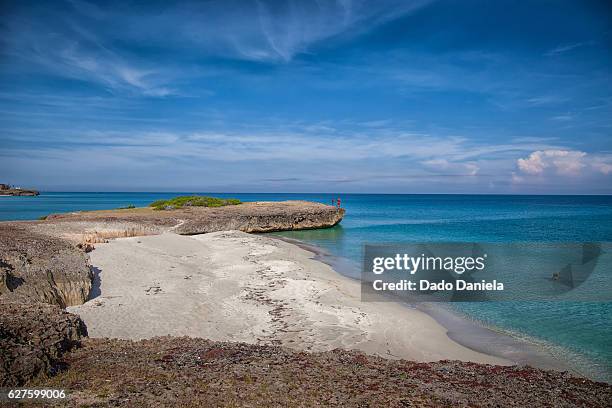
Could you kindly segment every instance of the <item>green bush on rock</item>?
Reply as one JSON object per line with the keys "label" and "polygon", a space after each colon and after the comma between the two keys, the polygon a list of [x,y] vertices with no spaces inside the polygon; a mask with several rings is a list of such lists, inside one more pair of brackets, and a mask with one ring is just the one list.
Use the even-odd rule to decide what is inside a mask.
{"label": "green bush on rock", "polygon": [[241,204],[241,201],[237,199],[225,199],[213,197],[201,196],[180,196],[166,200],[158,200],[150,204],[149,206],[156,210],[167,210],[193,206],[214,207],[218,207]]}

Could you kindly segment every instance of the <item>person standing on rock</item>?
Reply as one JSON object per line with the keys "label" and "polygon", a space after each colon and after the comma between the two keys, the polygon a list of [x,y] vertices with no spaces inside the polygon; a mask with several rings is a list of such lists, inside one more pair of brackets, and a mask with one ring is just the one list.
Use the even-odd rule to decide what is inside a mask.
{"label": "person standing on rock", "polygon": [[333,206],[335,206],[335,198],[333,198],[331,199],[332,205]]}
{"label": "person standing on rock", "polygon": [[337,207],[340,208],[341,208],[341,200],[339,196],[337,199]]}

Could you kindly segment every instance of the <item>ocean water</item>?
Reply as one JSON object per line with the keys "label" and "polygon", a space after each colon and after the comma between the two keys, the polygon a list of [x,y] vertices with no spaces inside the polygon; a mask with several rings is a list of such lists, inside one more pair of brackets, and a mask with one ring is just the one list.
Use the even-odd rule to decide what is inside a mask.
{"label": "ocean water", "polygon": [[[612,196],[504,196],[482,195],[406,195],[346,194],[341,196],[343,206],[348,211],[341,224],[331,229],[285,232],[277,234],[316,245],[358,267],[361,261],[363,243],[432,242],[515,242],[538,241],[583,242],[612,242]],[[612,303],[558,302],[485,302],[452,304],[455,310],[492,328],[538,344],[568,363],[577,370],[601,380],[612,381]],[[130,205],[142,206],[161,198],[169,198],[181,193],[43,193],[37,197],[0,197],[0,220],[33,219],[56,212],[115,208]],[[244,201],[303,199],[331,204],[331,194],[218,194],[210,195],[239,198]],[[612,270],[606,266],[603,273],[612,274]]]}

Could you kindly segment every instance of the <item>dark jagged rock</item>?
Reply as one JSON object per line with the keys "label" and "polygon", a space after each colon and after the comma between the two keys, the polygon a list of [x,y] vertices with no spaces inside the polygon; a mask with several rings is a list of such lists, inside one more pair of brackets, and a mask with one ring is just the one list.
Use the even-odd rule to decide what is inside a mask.
{"label": "dark jagged rock", "polygon": [[77,248],[69,242],[58,238],[38,234],[24,228],[0,222],[0,298],[6,298],[27,301],[39,301],[57,305],[63,307],[82,304],[87,300],[92,284],[92,274],[85,253]]}
{"label": "dark jagged rock", "polygon": [[85,326],[78,316],[63,311],[57,306],[39,303],[27,303],[10,301],[0,298],[0,387],[19,386],[41,374],[53,374],[59,369],[58,359],[66,352],[79,345],[82,337],[87,335]]}

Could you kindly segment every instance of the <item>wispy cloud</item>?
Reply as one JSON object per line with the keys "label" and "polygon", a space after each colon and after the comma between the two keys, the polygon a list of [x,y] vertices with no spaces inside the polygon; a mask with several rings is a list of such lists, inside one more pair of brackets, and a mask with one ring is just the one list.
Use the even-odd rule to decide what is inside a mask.
{"label": "wispy cloud", "polygon": [[45,64],[62,69],[62,73],[77,78],[93,80],[114,89],[135,91],[148,96],[167,96],[173,93],[172,89],[163,85],[169,81],[168,72],[155,69],[142,67],[121,57],[117,54],[106,49],[101,49],[93,52],[84,50],[78,43],[73,43],[66,46],[56,54],[48,54],[41,58],[45,58]]}
{"label": "wispy cloud", "polygon": [[[96,24],[86,28],[87,21],[80,21],[56,11],[50,16],[22,16],[18,13],[7,20],[3,28],[0,51],[15,64],[26,64],[26,71],[38,71],[101,85],[112,91],[118,91],[149,96],[167,96],[175,91],[168,85],[178,75],[176,69],[165,67],[161,68],[154,63],[114,48],[108,36],[98,31]],[[73,2],[81,7],[96,7],[83,2]],[[48,19],[57,21],[52,24]]]}
{"label": "wispy cloud", "polygon": [[[216,162],[221,167],[230,167],[238,163],[292,163],[291,168],[302,177],[300,166],[309,166],[313,169],[329,167],[341,169],[344,174],[361,174],[367,169],[371,177],[383,175],[387,178],[419,174],[423,176],[478,176],[482,167],[487,170],[484,174],[489,174],[491,169],[502,167],[505,161],[509,168],[518,155],[523,154],[534,148],[547,148],[550,144],[520,142],[477,146],[465,138],[454,136],[435,136],[423,133],[400,131],[392,128],[368,128],[367,133],[328,126],[324,133],[321,127],[305,126],[301,128],[292,124],[285,129],[278,125],[272,127],[230,132],[173,132],[75,131],[66,133],[63,139],[57,139],[55,144],[42,144],[43,134],[29,136],[29,143],[24,146],[24,136],[20,137],[23,148],[13,147],[4,151],[2,155],[16,157],[29,151],[29,155],[51,155],[61,157],[95,155],[99,161],[113,161],[123,158],[127,161],[145,162],[156,166],[163,164]],[[278,166],[273,166],[269,173],[261,169],[261,179],[277,178]],[[282,178],[298,177],[285,167],[281,172]]]}
{"label": "wispy cloud", "polygon": [[571,121],[575,119],[575,116],[572,114],[560,114],[562,115],[558,115],[551,117],[551,120],[563,122],[566,122]]}
{"label": "wispy cloud", "polygon": [[[176,7],[167,14],[167,21],[175,20],[178,15],[183,17],[181,26],[173,28],[179,31],[183,40],[199,45],[203,54],[214,54],[253,61],[272,62],[289,62],[298,54],[309,52],[310,47],[324,41],[339,37],[350,38],[373,29],[389,21],[407,15],[432,2],[434,0],[384,0],[373,2],[356,0],[314,1],[292,0],[281,2],[259,0],[252,2],[230,1],[205,2]],[[162,32],[168,28],[164,17],[155,19]],[[201,24],[204,19],[208,24]]]}
{"label": "wispy cloud", "polygon": [[259,27],[252,27],[255,38],[260,37],[260,39],[245,45],[245,38],[232,38],[237,51],[243,58],[258,60],[280,59],[289,62],[296,54],[307,51],[312,44],[340,35],[351,35],[360,34],[390,20],[406,15],[431,2],[427,0],[389,1],[368,2],[348,0],[323,2],[319,1],[304,1],[290,0],[284,6],[257,0],[256,14]]}
{"label": "wispy cloud", "polygon": [[167,96],[173,92],[171,88],[165,86],[171,79],[168,71],[155,68],[148,68],[146,63],[139,63],[123,57],[118,53],[102,47],[93,46],[86,43],[84,39],[71,39],[66,35],[57,34],[53,36],[46,36],[43,31],[41,36],[32,32],[25,33],[13,42],[8,50],[14,60],[21,60],[45,69],[49,72],[59,76],[97,83],[112,90],[119,91],[133,92],[151,96]]}
{"label": "wispy cloud", "polygon": [[[191,60],[194,54],[203,57],[220,57],[259,62],[284,63],[291,61],[297,54],[309,52],[311,46],[336,37],[352,38],[384,23],[411,13],[433,0],[385,0],[378,2],[365,2],[356,0],[279,2],[259,0],[252,2],[226,1],[187,2],[165,7],[153,6],[146,8],[127,5],[112,8],[78,0],[72,0],[62,7],[51,9],[33,7],[21,15],[19,6],[6,22],[0,41],[0,51],[15,61],[22,61],[61,76],[97,83],[114,91],[135,93],[147,96],[162,97],[177,93],[180,81],[193,72],[192,62],[179,60],[187,54]],[[160,50],[155,61],[142,56],[138,49],[149,47],[152,43]]]}
{"label": "wispy cloud", "polygon": [[541,96],[529,97],[526,101],[528,105],[533,106],[539,107],[543,106],[556,105],[567,102],[569,99],[568,97],[559,95],[543,95]]}
{"label": "wispy cloud", "polygon": [[587,41],[585,42],[579,42],[560,45],[546,52],[544,55],[549,57],[567,53],[581,47],[589,46],[595,43],[592,41]]}
{"label": "wispy cloud", "polygon": [[444,174],[462,175],[469,176],[474,176],[478,174],[479,170],[479,166],[472,162],[459,163],[451,162],[444,158],[437,158],[428,160],[421,162],[424,166],[436,172],[441,172]]}

